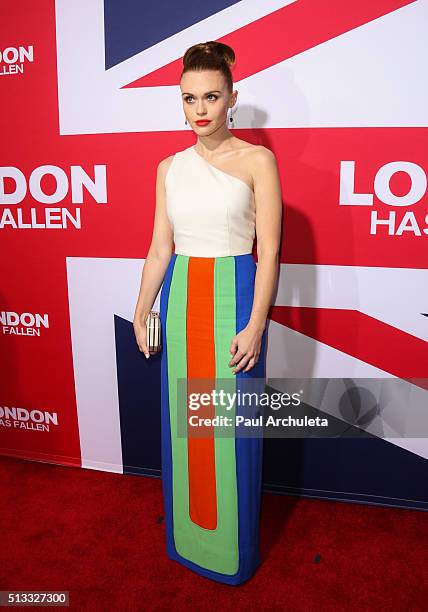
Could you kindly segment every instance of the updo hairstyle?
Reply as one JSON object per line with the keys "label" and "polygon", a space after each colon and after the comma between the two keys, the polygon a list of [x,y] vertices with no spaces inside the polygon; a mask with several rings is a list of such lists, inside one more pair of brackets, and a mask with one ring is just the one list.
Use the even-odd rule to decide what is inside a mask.
{"label": "updo hairstyle", "polygon": [[199,43],[192,46],[187,49],[183,57],[183,68],[181,76],[186,72],[190,71],[209,70],[218,70],[222,72],[226,80],[227,86],[231,93],[233,90],[233,81],[231,71],[231,67],[235,62],[235,52],[231,47],[223,43],[216,41],[207,41],[209,42]]}

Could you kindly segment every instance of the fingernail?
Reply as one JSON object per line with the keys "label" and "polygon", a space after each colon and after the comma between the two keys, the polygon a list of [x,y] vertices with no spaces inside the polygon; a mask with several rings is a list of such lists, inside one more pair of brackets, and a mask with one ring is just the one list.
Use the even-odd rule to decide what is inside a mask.
{"label": "fingernail", "polygon": [[147,359],[149,358],[149,354],[146,353],[145,356]]}

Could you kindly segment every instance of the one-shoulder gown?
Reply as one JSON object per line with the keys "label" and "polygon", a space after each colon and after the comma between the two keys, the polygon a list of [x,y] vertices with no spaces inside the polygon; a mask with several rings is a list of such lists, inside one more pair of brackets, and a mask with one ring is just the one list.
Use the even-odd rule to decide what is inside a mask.
{"label": "one-shoulder gown", "polygon": [[[247,325],[252,309],[257,265],[252,254],[255,231],[255,200],[253,191],[247,183],[209,163],[192,146],[175,153],[165,179],[167,214],[173,229],[175,250],[172,254],[161,289],[160,312],[163,345],[161,361],[161,432],[162,484],[164,501],[167,555],[200,575],[222,583],[237,585],[251,577],[260,564],[259,527],[262,475],[263,432],[256,436],[241,435],[217,436],[215,424],[205,428],[204,436],[198,438],[191,433],[191,427],[180,430],[178,415],[180,400],[179,381],[190,384],[198,379],[228,381],[236,390],[245,378],[265,379],[266,328],[263,332],[258,362],[247,372],[241,370],[234,374],[228,364],[231,358],[230,348],[233,337]],[[204,407],[204,414],[216,415],[217,406]],[[235,408],[235,416],[242,409]]]}

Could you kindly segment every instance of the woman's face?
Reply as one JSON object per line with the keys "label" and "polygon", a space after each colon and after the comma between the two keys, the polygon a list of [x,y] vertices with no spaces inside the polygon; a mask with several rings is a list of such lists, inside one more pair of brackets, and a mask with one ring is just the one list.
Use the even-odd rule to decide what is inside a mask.
{"label": "woman's face", "polygon": [[[227,113],[229,106],[233,106],[236,101],[237,91],[232,93],[228,90],[225,78],[221,71],[213,70],[205,70],[203,71],[188,71],[183,74],[180,84],[182,95],[184,113],[188,122],[194,131],[199,135],[203,136],[211,134],[226,124],[227,118]],[[210,121],[205,125],[198,125],[197,121],[203,120]]]}

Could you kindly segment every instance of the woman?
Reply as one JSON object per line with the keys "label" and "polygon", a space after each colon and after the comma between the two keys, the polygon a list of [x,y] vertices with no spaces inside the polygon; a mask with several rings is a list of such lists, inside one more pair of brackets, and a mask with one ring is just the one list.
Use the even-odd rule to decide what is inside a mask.
{"label": "woman", "polygon": [[[242,384],[245,378],[265,382],[266,320],[277,276],[282,212],[281,192],[275,157],[269,149],[234,137],[228,129],[228,109],[235,105],[237,98],[230,69],[236,58],[232,48],[222,43],[212,41],[191,46],[185,53],[180,84],[185,117],[197,136],[197,143],[166,158],[157,165],[156,208],[152,241],[144,267],[134,319],[134,329],[139,348],[148,357],[145,322],[161,286],[160,313],[163,342],[161,368],[162,476],[168,556],[199,574],[223,583],[237,585],[251,577],[259,564],[259,515],[261,491],[262,435],[255,436],[219,435],[215,424],[202,424],[198,434],[188,418],[197,412],[187,406],[190,392],[219,390],[218,382]],[[197,416],[212,417],[222,412],[213,402],[199,408]],[[229,406],[223,413],[234,417],[245,410]],[[179,401],[180,380],[185,383],[185,402]],[[253,258],[252,249],[256,232],[258,264]],[[185,417],[185,426],[180,431],[180,415]]]}

